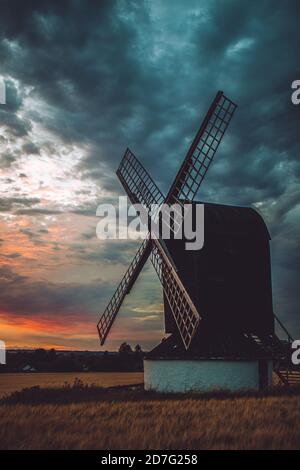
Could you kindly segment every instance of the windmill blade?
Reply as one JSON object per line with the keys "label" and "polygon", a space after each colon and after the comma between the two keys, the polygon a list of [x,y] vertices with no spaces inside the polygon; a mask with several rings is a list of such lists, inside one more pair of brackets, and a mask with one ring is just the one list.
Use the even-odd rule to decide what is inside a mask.
{"label": "windmill blade", "polygon": [[108,334],[125,297],[130,291],[133,285],[144,265],[151,251],[152,243],[148,235],[148,237],[144,239],[121,281],[100,319],[97,325],[97,327],[100,339],[100,344],[103,345]]}
{"label": "windmill blade", "polygon": [[194,304],[173,267],[168,257],[158,241],[154,239],[151,254],[151,261],[155,269],[162,284],[164,292],[168,301],[174,317],[183,342],[186,349],[188,349],[196,331],[201,318]]}
{"label": "windmill blade", "polygon": [[[132,204],[140,203],[146,208],[146,214],[140,214],[143,223],[146,225],[146,217],[148,220],[148,217],[152,204],[156,204],[158,210],[164,202],[165,197],[144,167],[130,150],[131,149],[127,148],[117,171],[117,174]],[[162,212],[162,223],[166,224],[168,228],[172,231],[178,230],[183,219],[183,212],[176,210],[176,217],[171,216],[169,222],[166,213]],[[176,267],[163,238],[159,238],[159,242],[168,257],[170,262],[176,271]],[[152,212],[151,216],[155,217],[156,214]]]}
{"label": "windmill blade", "polygon": [[130,199],[133,205],[137,203],[144,205],[148,212],[151,208],[151,204],[155,204],[160,205],[164,202],[165,198],[163,194],[158,187],[152,178],[145,169],[132,152],[127,148],[117,171],[117,175]]}
{"label": "windmill blade", "polygon": [[236,109],[237,105],[224,95],[222,91],[219,91],[212,103],[192,143],[172,185],[167,195],[166,202],[171,203],[177,202],[180,199],[186,201],[192,201],[196,195],[228,126]]}
{"label": "windmill blade", "polygon": [[[151,213],[151,215],[154,219],[159,209],[165,201],[165,197],[144,167],[135,156],[131,150],[127,148],[117,171],[117,174],[132,204],[142,204],[145,208],[147,212],[146,214],[140,214],[143,222],[145,225],[147,223],[148,215],[152,205],[156,204],[156,211]],[[182,202],[177,201],[177,207],[173,206],[174,214],[167,211],[162,211],[162,223],[166,225],[171,232],[175,233],[179,230],[183,220]]]}

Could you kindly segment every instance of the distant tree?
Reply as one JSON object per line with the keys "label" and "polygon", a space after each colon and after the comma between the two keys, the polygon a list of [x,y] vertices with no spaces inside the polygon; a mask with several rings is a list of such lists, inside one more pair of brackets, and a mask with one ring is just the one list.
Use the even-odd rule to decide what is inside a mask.
{"label": "distant tree", "polygon": [[134,368],[134,354],[131,347],[128,343],[125,342],[120,345],[119,349],[118,360],[119,365],[119,370],[128,371],[132,371]]}
{"label": "distant tree", "polygon": [[128,355],[133,353],[132,349],[130,345],[127,343],[125,342],[121,344],[119,348],[119,354],[122,355]]}
{"label": "distant tree", "polygon": [[140,345],[138,344],[137,344],[134,349],[135,353],[138,354],[142,353],[142,349]]}
{"label": "distant tree", "polygon": [[134,364],[133,366],[135,371],[142,371],[143,369],[143,362],[144,354],[140,345],[138,344],[137,344],[134,349]]}

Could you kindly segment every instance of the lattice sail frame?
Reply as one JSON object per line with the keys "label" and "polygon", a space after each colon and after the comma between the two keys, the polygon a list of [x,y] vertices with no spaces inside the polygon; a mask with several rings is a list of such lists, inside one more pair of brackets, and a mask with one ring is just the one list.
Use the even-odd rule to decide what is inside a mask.
{"label": "lattice sail frame", "polygon": [[143,223],[147,225],[149,221],[149,215],[151,210],[151,218],[156,226],[157,232],[159,232],[159,222],[156,216],[160,210],[161,216],[161,226],[164,225],[170,233],[175,234],[179,231],[182,225],[184,214],[183,203],[179,200],[172,206],[173,212],[165,210],[168,205],[165,201],[165,197],[151,177],[129,148],[127,148],[122,160],[116,173],[130,199],[133,204],[140,203],[145,209],[145,214],[140,214]]}
{"label": "lattice sail frame", "polygon": [[222,139],[237,107],[238,106],[229,99],[221,91],[218,92],[207,113],[191,145],[166,198],[166,202],[173,203],[179,200],[188,201],[192,201],[196,195]]}
{"label": "lattice sail frame", "polygon": [[116,172],[130,199],[133,204],[138,203],[144,205],[147,210],[151,211],[151,205],[156,204],[160,206],[164,203],[165,197],[152,178],[145,169],[129,148],[127,148],[123,158]]}
{"label": "lattice sail frame", "polygon": [[[152,178],[131,151],[127,149],[117,171],[118,176],[125,190],[133,204],[138,203],[143,205],[149,214],[152,204],[178,204],[182,206],[183,202],[192,202],[207,172],[212,160],[237,106],[222,93],[218,92],[207,113],[193,141],[170,189],[166,199]],[[186,350],[188,349],[201,319],[200,315],[177,274],[173,263],[162,240],[151,240],[149,234],[140,247],[111,300],[106,308],[97,325],[101,344],[103,345],[125,296],[130,290],[151,252],[151,260],[161,282]],[[171,220],[170,227],[174,230],[175,221]]]}
{"label": "lattice sail frame", "polygon": [[138,275],[142,269],[152,249],[151,243],[148,236],[142,243],[122,279],[118,287],[104,311],[97,325],[101,345],[103,345],[117,314],[126,295],[128,294]]}
{"label": "lattice sail frame", "polygon": [[162,284],[164,292],[166,296],[175,320],[183,342],[186,349],[188,349],[197,330],[201,317],[187,291],[183,285],[179,277],[161,247],[161,246],[156,239],[153,243],[151,255],[150,259]]}
{"label": "lattice sail frame", "polygon": [[[159,222],[157,215],[160,210],[167,206],[165,203],[165,197],[149,174],[135,156],[131,150],[127,148],[122,160],[116,173],[120,180],[132,204],[140,204],[145,208],[145,213],[140,215],[142,222],[146,225],[148,224],[150,217],[156,225],[157,232],[159,232]],[[166,212],[162,211],[162,224],[166,224],[171,233],[175,233],[180,227],[183,221],[183,203],[177,209],[175,206],[175,213],[168,218]],[[159,233],[157,235],[159,239]]]}

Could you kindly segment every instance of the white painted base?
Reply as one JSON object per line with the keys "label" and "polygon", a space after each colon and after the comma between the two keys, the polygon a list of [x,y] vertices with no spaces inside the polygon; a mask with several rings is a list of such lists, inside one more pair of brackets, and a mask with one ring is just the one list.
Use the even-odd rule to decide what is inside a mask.
{"label": "white painted base", "polygon": [[[146,390],[153,390],[161,392],[176,392],[199,391],[205,391],[217,389],[225,389],[234,391],[244,389],[259,389],[259,384],[258,361],[249,361],[207,360],[158,360],[144,359],[144,382]],[[272,380],[273,363],[269,360],[268,365],[268,382],[271,386]]]}

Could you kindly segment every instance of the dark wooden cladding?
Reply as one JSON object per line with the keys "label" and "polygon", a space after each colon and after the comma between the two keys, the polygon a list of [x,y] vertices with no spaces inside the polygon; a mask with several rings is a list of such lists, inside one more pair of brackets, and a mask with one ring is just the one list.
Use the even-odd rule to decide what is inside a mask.
{"label": "dark wooden cladding", "polygon": [[[214,204],[205,204],[204,213],[204,247],[198,251],[184,251],[184,240],[170,240],[166,243],[178,269],[178,274],[182,282],[188,291],[203,319],[200,330],[250,332],[262,335],[274,333],[274,318],[273,314],[269,240],[269,233],[260,215],[251,208],[238,207]],[[170,315],[168,304],[165,298],[165,320],[166,332],[174,332],[174,324]]]}

